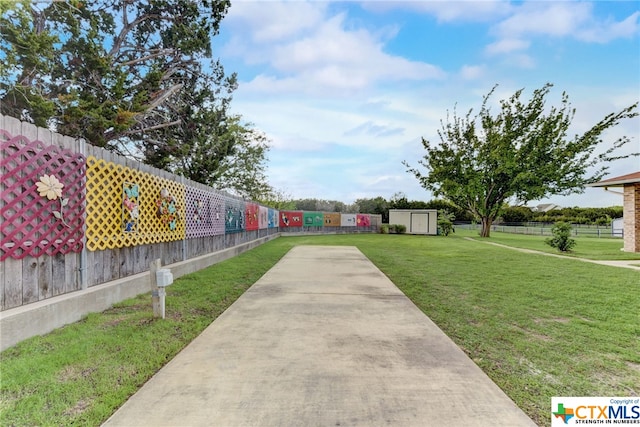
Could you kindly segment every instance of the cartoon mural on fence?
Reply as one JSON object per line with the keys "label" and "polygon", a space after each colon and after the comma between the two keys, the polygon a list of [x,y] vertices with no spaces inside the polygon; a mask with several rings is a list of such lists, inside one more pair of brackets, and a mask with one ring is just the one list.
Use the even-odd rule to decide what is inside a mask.
{"label": "cartoon mural on fence", "polygon": [[303,223],[303,211],[279,211],[279,226],[284,228],[289,227],[302,227]]}
{"label": "cartoon mural on fence", "polygon": [[226,216],[225,217],[225,233],[233,233],[245,230],[245,202],[243,201],[226,196],[225,201]]}
{"label": "cartoon mural on fence", "polygon": [[259,229],[264,229],[268,228],[268,220],[269,210],[268,208],[263,206],[259,206],[258,219]]}
{"label": "cartoon mural on fence", "polygon": [[322,212],[306,211],[303,214],[303,221],[305,227],[322,227],[324,224],[324,216]]}
{"label": "cartoon mural on fence", "polygon": [[278,219],[279,215],[279,211],[272,208],[268,208],[268,228],[277,228],[279,225],[279,221]]}
{"label": "cartoon mural on fence", "polygon": [[339,227],[340,225],[340,213],[324,213],[323,218],[324,216],[324,226],[327,227]]}
{"label": "cartoon mural on fence", "polygon": [[343,227],[355,227],[356,225],[356,214],[341,214],[341,220],[340,225]]}
{"label": "cartoon mural on fence", "polygon": [[259,220],[258,216],[259,210],[259,205],[254,203],[245,203],[245,213],[246,217],[245,224],[245,229],[248,231],[254,231],[259,229]]}
{"label": "cartoon mural on fence", "polygon": [[357,214],[356,217],[356,223],[357,227],[369,227],[370,225],[370,216],[367,214]]}
{"label": "cartoon mural on fence", "polygon": [[83,155],[54,145],[47,145],[38,140],[31,141],[23,135],[13,136],[8,131],[0,130],[0,138],[2,159],[0,163],[2,198],[0,209],[0,230],[2,235],[0,261],[8,258],[21,259],[27,256],[55,255],[81,251],[83,247],[83,237],[85,187],[84,183],[85,159]]}

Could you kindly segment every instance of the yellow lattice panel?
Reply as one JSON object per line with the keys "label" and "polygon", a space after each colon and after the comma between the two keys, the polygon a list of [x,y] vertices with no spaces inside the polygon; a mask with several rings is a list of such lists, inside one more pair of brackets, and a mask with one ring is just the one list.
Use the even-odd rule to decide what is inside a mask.
{"label": "yellow lattice panel", "polygon": [[[87,232],[87,249],[97,250],[185,239],[184,207],[185,203],[185,188],[182,184],[97,158],[90,155],[87,159]],[[167,206],[171,209],[172,221],[167,221]],[[165,215],[159,215],[159,205],[164,207]]]}

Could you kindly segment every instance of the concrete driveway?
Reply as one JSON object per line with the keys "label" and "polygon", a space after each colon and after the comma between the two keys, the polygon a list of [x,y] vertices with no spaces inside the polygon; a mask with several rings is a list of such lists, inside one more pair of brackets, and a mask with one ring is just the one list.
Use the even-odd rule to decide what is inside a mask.
{"label": "concrete driveway", "polygon": [[224,313],[122,406],[104,425],[109,426],[466,426],[534,426],[532,421],[427,317],[355,247],[329,246],[296,246]]}

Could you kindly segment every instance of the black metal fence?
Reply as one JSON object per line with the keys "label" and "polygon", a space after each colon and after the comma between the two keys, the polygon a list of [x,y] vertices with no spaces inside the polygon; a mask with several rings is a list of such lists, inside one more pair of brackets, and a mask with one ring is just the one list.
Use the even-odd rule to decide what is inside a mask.
{"label": "black metal fence", "polygon": [[[548,236],[552,235],[552,231],[553,223],[527,222],[522,223],[502,223],[491,225],[491,231],[519,234]],[[612,226],[576,224],[572,224],[572,234],[575,236],[580,236],[602,238],[623,238],[623,229]],[[481,224],[470,222],[456,222],[455,226],[461,229],[480,230]]]}

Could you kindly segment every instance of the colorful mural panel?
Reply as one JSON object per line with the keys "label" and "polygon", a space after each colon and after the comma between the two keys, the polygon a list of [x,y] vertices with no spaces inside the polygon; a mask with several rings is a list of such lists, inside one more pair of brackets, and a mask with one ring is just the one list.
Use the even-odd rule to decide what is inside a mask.
{"label": "colorful mural panel", "polygon": [[340,225],[343,227],[355,227],[356,225],[356,214],[341,214],[341,221]]}
{"label": "colorful mural panel", "polygon": [[324,213],[324,226],[327,227],[339,227],[341,223],[340,217],[341,213]]}
{"label": "colorful mural panel", "polygon": [[194,187],[186,186],[186,237],[191,238],[220,235],[225,234],[225,215],[223,198],[221,194]]}
{"label": "colorful mural panel", "polygon": [[258,220],[259,228],[260,229],[264,229],[268,228],[269,213],[269,209],[268,208],[263,206],[259,206]]}
{"label": "colorful mural panel", "polygon": [[357,214],[356,217],[356,223],[357,227],[369,227],[370,225],[370,215],[366,214]]}
{"label": "colorful mural panel", "polygon": [[322,227],[324,224],[324,216],[322,212],[305,211],[303,215],[304,226],[309,227]]}
{"label": "colorful mural panel", "polygon": [[90,156],[87,159],[86,182],[86,226],[87,248],[92,251],[169,241],[181,240],[185,238],[185,190],[183,184]]}
{"label": "colorful mural panel", "polygon": [[268,228],[277,228],[279,225],[279,221],[278,219],[279,215],[279,211],[275,209],[269,208],[268,211]]}
{"label": "colorful mural panel", "polygon": [[283,228],[290,227],[303,227],[303,211],[279,211],[279,226]]}
{"label": "colorful mural panel", "polygon": [[80,252],[83,247],[83,238],[85,187],[84,179],[85,169],[85,159],[83,155],[52,145],[46,145],[39,140],[31,141],[23,135],[14,136],[4,130],[0,130],[0,143],[1,159],[0,163],[2,198],[0,209],[0,230],[2,238],[0,245],[0,261],[8,258],[21,259],[27,256],[38,257],[44,255],[66,254],[72,252]]}
{"label": "colorful mural panel", "polygon": [[248,231],[254,231],[259,229],[259,205],[254,203],[246,203],[245,208],[245,229]]}
{"label": "colorful mural panel", "polygon": [[225,233],[235,233],[245,230],[245,202],[228,196],[224,196],[225,208]]}

